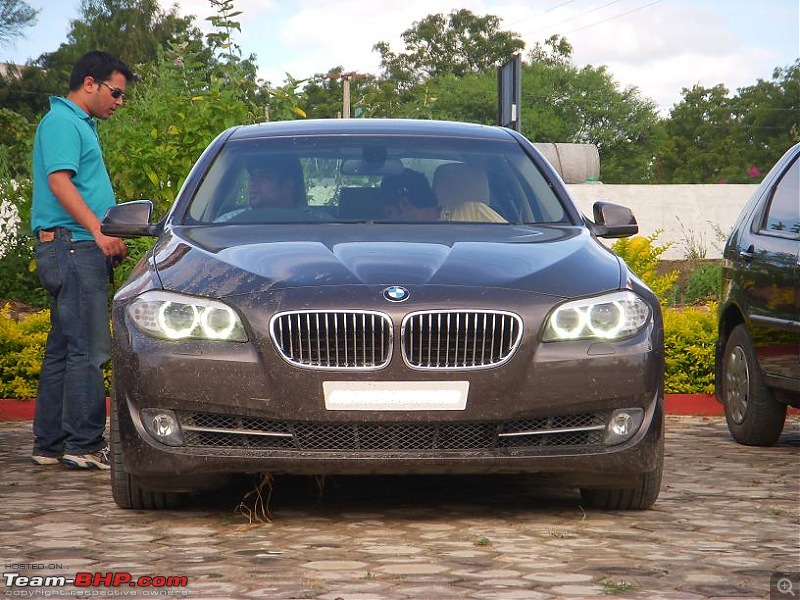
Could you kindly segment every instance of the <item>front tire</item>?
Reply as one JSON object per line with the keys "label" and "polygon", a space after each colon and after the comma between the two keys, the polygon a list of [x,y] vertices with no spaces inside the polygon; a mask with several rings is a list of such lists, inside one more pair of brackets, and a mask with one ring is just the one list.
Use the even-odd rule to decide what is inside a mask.
{"label": "front tire", "polygon": [[645,510],[651,508],[656,501],[660,492],[663,474],[664,458],[664,444],[663,435],[658,450],[657,465],[654,470],[638,475],[635,486],[623,488],[582,488],[580,492],[584,506],[588,508],[607,510]]}
{"label": "front tire", "polygon": [[112,397],[110,420],[110,455],[112,492],[113,498],[117,505],[124,509],[162,509],[178,507],[182,502],[184,496],[175,492],[165,492],[148,489],[138,484],[136,478],[124,469],[124,459],[122,447],[119,419],[119,409],[117,399]]}
{"label": "front tire", "polygon": [[729,431],[736,442],[744,445],[757,446],[771,446],[778,440],[783,430],[787,407],[775,399],[773,393],[765,384],[755,355],[750,337],[744,324],[740,324],[733,329],[726,343],[722,360],[721,379],[721,398]]}

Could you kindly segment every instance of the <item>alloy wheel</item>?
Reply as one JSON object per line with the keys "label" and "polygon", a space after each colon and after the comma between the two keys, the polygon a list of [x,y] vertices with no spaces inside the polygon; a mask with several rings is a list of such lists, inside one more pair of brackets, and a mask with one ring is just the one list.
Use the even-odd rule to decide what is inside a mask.
{"label": "alloy wheel", "polygon": [[735,423],[740,424],[744,421],[747,412],[749,392],[749,374],[746,356],[743,348],[738,345],[733,347],[727,358],[725,368],[725,401],[728,407],[731,418]]}

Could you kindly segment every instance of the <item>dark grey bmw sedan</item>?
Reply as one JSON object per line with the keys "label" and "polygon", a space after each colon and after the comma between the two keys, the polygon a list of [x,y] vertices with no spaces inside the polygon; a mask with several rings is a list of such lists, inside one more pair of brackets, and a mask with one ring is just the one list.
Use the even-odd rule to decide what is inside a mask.
{"label": "dark grey bmw sedan", "polygon": [[183,493],[219,487],[233,474],[485,474],[542,473],[580,489],[585,507],[645,510],[658,499],[663,465],[663,323],[658,298],[599,240],[636,234],[636,222],[628,208],[597,201],[591,220],[578,212],[556,172],[525,137],[505,128],[435,121],[353,119],[283,122],[230,128],[213,141],[196,163],[168,214],[156,224],[151,221],[152,204],[143,200],[116,206],[104,217],[103,232],[121,237],[156,236],[156,243],[115,296],[111,441],[113,496],[122,508],[156,508],[173,505]]}

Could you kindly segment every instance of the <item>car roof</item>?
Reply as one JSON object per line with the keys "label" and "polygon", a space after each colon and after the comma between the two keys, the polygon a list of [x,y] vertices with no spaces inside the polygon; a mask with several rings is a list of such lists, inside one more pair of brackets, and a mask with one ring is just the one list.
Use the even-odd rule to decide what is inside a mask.
{"label": "car roof", "polygon": [[235,127],[231,129],[229,140],[239,140],[278,136],[329,135],[345,134],[370,135],[409,135],[478,138],[510,141],[513,139],[509,130],[498,126],[490,126],[471,123],[431,120],[358,118],[360,119],[315,119],[273,122]]}

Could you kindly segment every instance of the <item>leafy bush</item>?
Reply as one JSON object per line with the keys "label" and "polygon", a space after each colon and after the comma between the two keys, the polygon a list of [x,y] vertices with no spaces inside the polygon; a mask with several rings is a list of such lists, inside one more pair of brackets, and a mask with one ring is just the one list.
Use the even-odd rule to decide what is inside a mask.
{"label": "leafy bush", "polygon": [[30,316],[19,322],[11,318],[9,304],[0,309],[0,397],[21,398],[29,398],[35,395],[49,324],[49,311],[43,311]]}
{"label": "leafy bush", "polygon": [[31,159],[35,126],[22,115],[6,108],[0,108],[0,148],[2,148],[2,156],[0,162],[3,166],[1,170],[3,174],[15,178],[24,178],[30,175],[32,166]]}
{"label": "leafy bush", "polygon": [[[39,311],[18,321],[10,315],[10,306],[7,302],[0,310],[0,398],[16,398],[23,399],[35,397],[48,333],[50,328],[50,310]],[[109,362],[104,369],[104,378],[107,392],[110,388],[111,370]]]}
{"label": "leafy bush", "polygon": [[687,305],[702,305],[719,300],[722,278],[722,268],[719,261],[694,261],[689,264],[690,271],[685,285],[674,287],[671,296],[674,304]]}
{"label": "leafy bush", "polygon": [[612,250],[625,261],[628,266],[656,295],[664,304],[669,303],[670,293],[673,288],[678,277],[678,271],[673,271],[660,276],[657,271],[661,255],[670,247],[670,243],[661,246],[653,244],[663,230],[658,230],[648,237],[638,236],[618,239],[612,246]]}
{"label": "leafy bush", "polygon": [[40,284],[35,271],[32,240],[28,237],[19,236],[3,248],[4,253],[0,262],[0,289],[2,289],[2,296],[0,300],[15,300],[39,308],[45,308],[48,303],[47,294]]}
{"label": "leafy bush", "polygon": [[35,271],[33,244],[32,238],[24,233],[29,224],[29,203],[26,199],[30,198],[31,190],[30,180],[22,178],[15,180],[8,175],[8,165],[4,162],[8,155],[0,148],[0,289],[2,293],[0,300],[15,300],[42,308],[47,306],[47,295],[39,283]]}
{"label": "leafy bush", "polygon": [[175,45],[148,70],[142,73],[141,80],[133,86],[125,107],[99,129],[104,155],[117,197],[121,201],[145,198],[153,200],[156,219],[166,214],[196,160],[209,143],[224,130],[234,125],[253,123],[258,120],[256,107],[252,100],[252,83],[239,63],[231,63],[224,74],[209,73],[199,52],[193,52],[187,43]]}
{"label": "leafy bush", "polygon": [[668,309],[664,312],[666,372],[665,381],[665,393],[698,393],[713,394],[715,377],[714,369],[715,357],[715,343],[717,335],[716,308],[713,304],[705,307],[696,307],[681,309]]}

